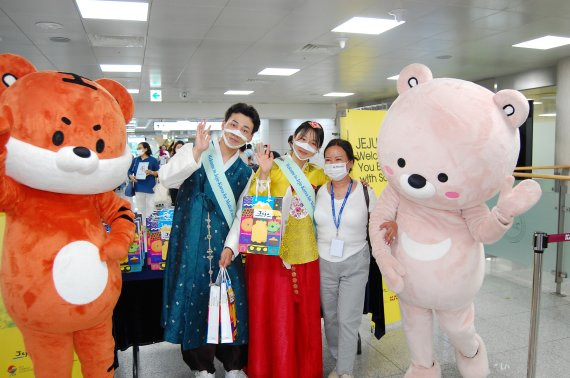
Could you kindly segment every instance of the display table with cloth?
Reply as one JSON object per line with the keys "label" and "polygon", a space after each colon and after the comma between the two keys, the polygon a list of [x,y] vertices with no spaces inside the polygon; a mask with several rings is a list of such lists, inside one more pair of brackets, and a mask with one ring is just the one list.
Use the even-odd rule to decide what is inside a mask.
{"label": "display table with cloth", "polygon": [[[163,341],[164,330],[161,325],[162,292],[163,280],[163,271],[151,270],[149,266],[145,264],[141,272],[127,273],[122,274],[123,281],[121,293],[113,314],[113,335],[115,339],[115,350],[123,351],[133,346],[133,377],[138,377],[138,356],[139,346]],[[115,367],[119,366],[116,355],[115,360]]]}

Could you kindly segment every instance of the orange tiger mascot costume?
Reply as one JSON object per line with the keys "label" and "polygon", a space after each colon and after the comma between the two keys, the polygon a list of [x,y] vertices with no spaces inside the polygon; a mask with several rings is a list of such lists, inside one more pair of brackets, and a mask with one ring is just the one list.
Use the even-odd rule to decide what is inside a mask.
{"label": "orange tiger mascot costume", "polygon": [[[121,291],[121,276],[118,261],[126,255],[134,233],[133,215],[127,202],[112,192],[124,179],[132,158],[126,143],[126,124],[133,115],[133,102],[126,89],[116,82],[108,79],[93,81],[72,73],[49,71],[37,71],[31,63],[18,55],[2,54],[0,60],[0,211],[6,212],[7,218],[0,279],[5,306],[22,333],[27,351],[33,360],[35,376],[39,378],[71,377],[74,350],[79,356],[84,378],[113,377],[114,343],[112,335],[112,312]],[[112,227],[110,233],[104,232],[103,221]]]}

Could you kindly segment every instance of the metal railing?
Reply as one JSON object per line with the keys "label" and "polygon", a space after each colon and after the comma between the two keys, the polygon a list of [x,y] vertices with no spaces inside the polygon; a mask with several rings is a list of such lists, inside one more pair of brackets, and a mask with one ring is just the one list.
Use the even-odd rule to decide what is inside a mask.
{"label": "metal railing", "polygon": [[559,166],[552,166],[518,167],[514,171],[529,171],[551,169],[555,170],[556,174],[545,174],[525,173],[515,172],[512,176],[523,178],[531,178],[550,179],[555,180],[555,191],[559,193],[558,209],[558,234],[549,235],[543,232],[535,232],[533,239],[533,245],[534,257],[530,323],[528,356],[527,365],[527,378],[534,378],[536,373],[537,347],[539,325],[540,309],[540,303],[542,280],[542,260],[544,251],[550,243],[557,243],[557,250],[555,274],[556,292],[552,294],[564,296],[561,292],[561,285],[566,275],[562,272],[563,266],[563,246],[562,242],[570,241],[570,233],[564,233],[564,224],[566,208],[565,198],[567,191],[567,186],[563,181],[570,181],[570,166],[557,165]]}

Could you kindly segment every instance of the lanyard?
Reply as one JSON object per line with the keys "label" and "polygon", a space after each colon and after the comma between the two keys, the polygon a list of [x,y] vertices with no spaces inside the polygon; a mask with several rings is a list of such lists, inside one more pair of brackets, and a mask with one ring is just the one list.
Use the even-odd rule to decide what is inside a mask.
{"label": "lanyard", "polygon": [[336,218],[335,211],[334,185],[331,182],[331,204],[333,220],[337,230],[336,235],[338,238],[338,233],[340,225],[342,213],[352,188],[353,184],[352,178],[349,185],[338,215],[338,219]]}

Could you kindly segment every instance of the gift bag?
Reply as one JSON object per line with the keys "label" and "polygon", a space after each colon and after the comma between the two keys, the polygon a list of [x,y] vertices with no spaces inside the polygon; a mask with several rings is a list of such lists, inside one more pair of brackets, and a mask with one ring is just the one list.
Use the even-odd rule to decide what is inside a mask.
{"label": "gift bag", "polygon": [[219,280],[221,279],[219,274],[215,284],[210,286],[210,292],[208,312],[207,343],[212,344],[219,344],[220,315],[220,306],[221,288]]}
{"label": "gift bag", "polygon": [[221,343],[232,343],[234,339],[233,338],[232,326],[231,321],[227,290],[228,290],[228,283],[229,277],[225,268],[220,268],[220,274],[222,274],[222,279],[220,287],[220,317],[221,339]]}
{"label": "gift bag", "polygon": [[154,192],[154,203],[156,207],[161,208],[165,207],[169,207],[172,205],[171,198],[169,194],[168,190],[161,182],[157,182],[153,190]]}
{"label": "gift bag", "polygon": [[226,269],[225,271],[227,281],[226,281],[228,301],[229,313],[231,324],[232,331],[232,335],[234,342],[237,338],[237,313],[235,301],[235,295],[232,286],[230,278]]}
{"label": "gift bag", "polygon": [[245,196],[243,199],[241,220],[240,223],[240,232],[239,245],[238,249],[240,253],[251,253],[278,256],[282,237],[282,197],[273,197],[269,192],[267,196]]}

